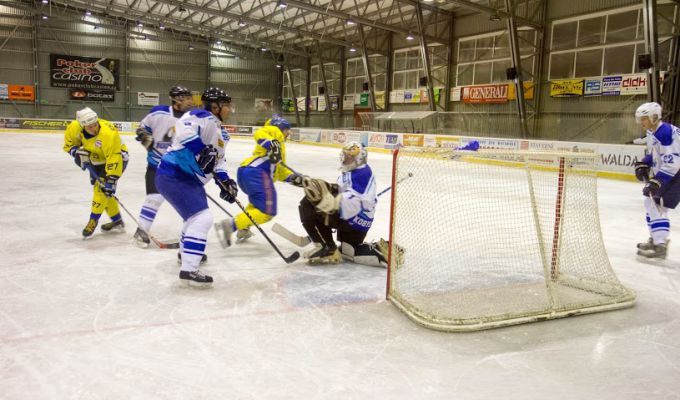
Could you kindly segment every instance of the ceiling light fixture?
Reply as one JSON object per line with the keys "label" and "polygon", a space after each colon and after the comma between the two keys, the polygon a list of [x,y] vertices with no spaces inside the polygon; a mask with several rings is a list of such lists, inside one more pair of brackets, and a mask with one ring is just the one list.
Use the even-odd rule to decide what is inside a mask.
{"label": "ceiling light fixture", "polygon": [[160,30],[165,30],[165,26],[162,24],[160,24],[159,27]]}
{"label": "ceiling light fixture", "polygon": [[276,64],[276,68],[281,68],[282,66],[280,64]]}
{"label": "ceiling light fixture", "polygon": [[262,46],[260,50],[263,52],[266,52],[267,50],[268,49],[264,46]]}
{"label": "ceiling light fixture", "polygon": [[217,39],[215,43],[217,45],[221,45],[222,43],[223,42],[219,39]]}
{"label": "ceiling light fixture", "polygon": [[356,25],[356,23],[350,18],[349,18],[346,23],[351,26],[354,25]]}
{"label": "ceiling light fixture", "polygon": [[47,20],[48,18],[48,16],[44,14],[43,14],[41,18],[44,20]]}
{"label": "ceiling light fixture", "polygon": [[356,48],[352,45],[349,50],[351,52],[356,52]]}
{"label": "ceiling light fixture", "polygon": [[501,20],[501,17],[497,11],[494,12],[494,13],[489,16],[489,20],[492,21],[497,22]]}
{"label": "ceiling light fixture", "polygon": [[86,10],[85,15],[87,16],[91,16],[91,14],[92,14],[90,10]]}
{"label": "ceiling light fixture", "polygon": [[180,5],[178,9],[179,12],[186,12],[187,10],[184,6]]}
{"label": "ceiling light fixture", "polygon": [[246,22],[241,19],[240,19],[238,23],[238,26],[242,27],[246,26]]}
{"label": "ceiling light fixture", "polygon": [[190,44],[188,47],[189,50],[194,50],[194,46]]}
{"label": "ceiling light fixture", "polygon": [[143,27],[143,23],[141,21],[137,21],[137,24],[136,22],[137,27],[141,27],[139,28]]}
{"label": "ceiling light fixture", "polygon": [[49,0],[42,0],[42,4],[49,4]]}
{"label": "ceiling light fixture", "polygon": [[414,36],[409,32],[406,37],[406,40],[410,40],[408,41],[414,40]]}
{"label": "ceiling light fixture", "polygon": [[277,8],[286,8],[287,6],[287,4],[285,0],[278,0],[277,3]]}

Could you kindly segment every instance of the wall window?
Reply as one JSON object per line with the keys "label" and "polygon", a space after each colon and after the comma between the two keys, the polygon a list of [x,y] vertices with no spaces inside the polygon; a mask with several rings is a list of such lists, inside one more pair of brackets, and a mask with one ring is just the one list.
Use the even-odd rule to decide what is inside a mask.
{"label": "wall window", "polygon": [[[552,24],[551,47],[549,74],[550,79],[576,78],[617,74],[628,74],[637,72],[637,55],[645,53],[643,26],[643,13],[640,5],[556,21]],[[659,38],[659,59],[662,70],[668,70],[670,58],[669,51],[674,29],[674,24],[678,19],[678,8],[673,4],[659,4],[657,8],[658,22],[657,27]]]}
{"label": "wall window", "polygon": [[[367,80],[362,57],[350,58],[346,62],[345,94],[357,94],[363,92],[363,85]],[[387,57],[379,55],[372,55],[368,58],[375,91],[386,91],[386,85]]]}
{"label": "wall window", "polygon": [[[427,76],[426,75],[419,46],[410,48],[400,49],[394,52],[394,66],[392,90],[417,89],[421,87],[419,78]],[[428,57],[430,61],[431,73],[432,80],[435,87],[445,87],[446,82],[447,66],[446,57],[447,47],[442,45],[434,44],[428,46]]]}
{"label": "wall window", "polygon": [[[324,63],[324,70],[326,81],[328,85],[326,93],[330,95],[338,95],[340,90],[340,65],[336,63]],[[324,95],[318,90],[325,85],[324,84],[319,64],[311,66],[310,93],[311,96],[315,96]]]}
{"label": "wall window", "polygon": [[[511,53],[508,34],[504,31],[459,39],[456,72],[456,86],[479,84],[484,84],[507,81],[506,70],[512,66]],[[524,79],[529,81],[534,74],[534,58],[536,38],[536,32],[532,29],[521,29],[517,32]]]}
{"label": "wall window", "polygon": [[[306,71],[301,69],[294,69],[290,71],[292,80],[294,85],[295,93],[296,97],[306,97],[307,75]],[[288,78],[288,74],[284,73],[283,75],[284,79],[283,94],[283,98],[293,98],[293,94],[290,89]]]}

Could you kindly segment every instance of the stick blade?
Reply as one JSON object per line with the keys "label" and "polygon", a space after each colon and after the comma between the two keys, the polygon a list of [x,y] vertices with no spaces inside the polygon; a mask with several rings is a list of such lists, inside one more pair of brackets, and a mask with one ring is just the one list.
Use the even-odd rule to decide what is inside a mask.
{"label": "stick blade", "polygon": [[289,264],[295,261],[300,258],[300,253],[297,251],[296,251],[289,256],[285,258],[284,259],[287,264]]}
{"label": "stick blade", "polygon": [[297,235],[281,225],[275,222],[272,227],[272,232],[276,233],[285,239],[298,246],[299,247],[304,247],[311,242],[310,238],[306,236],[301,236]]}

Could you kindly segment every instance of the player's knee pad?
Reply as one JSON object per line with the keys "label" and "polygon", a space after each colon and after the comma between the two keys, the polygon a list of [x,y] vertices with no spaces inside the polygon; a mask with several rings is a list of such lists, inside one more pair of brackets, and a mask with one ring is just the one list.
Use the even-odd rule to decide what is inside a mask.
{"label": "player's knee pad", "polygon": [[299,209],[300,220],[304,223],[314,221],[316,220],[316,211],[314,206],[305,198],[300,202],[298,209]]}
{"label": "player's knee pad", "polygon": [[211,212],[207,209],[203,209],[193,215],[185,222],[183,230],[187,236],[196,236],[201,238],[205,238],[213,223],[213,216]]}

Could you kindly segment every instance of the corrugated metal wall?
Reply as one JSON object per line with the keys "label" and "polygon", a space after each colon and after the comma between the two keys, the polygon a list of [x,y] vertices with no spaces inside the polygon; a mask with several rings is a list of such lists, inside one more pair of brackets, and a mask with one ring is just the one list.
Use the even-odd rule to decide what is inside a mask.
{"label": "corrugated metal wall", "polygon": [[[149,106],[138,106],[137,92],[160,92],[161,104],[168,104],[167,92],[173,85],[181,85],[200,92],[210,85],[222,87],[232,96],[237,111],[229,122],[247,124],[263,121],[271,112],[255,110],[255,98],[277,99],[278,71],[272,58],[249,59],[212,55],[209,60],[207,43],[192,43],[174,38],[168,33],[157,33],[148,40],[136,34],[127,39],[126,30],[139,31],[136,27],[128,28],[115,21],[98,21],[96,30],[92,24],[82,23],[82,16],[72,15],[52,16],[46,21],[27,12],[7,6],[0,6],[0,38],[7,38],[5,45],[0,50],[0,83],[34,85],[33,23],[35,23],[38,63],[38,105],[0,100],[0,116],[13,117],[73,118],[75,111],[89,105],[103,117],[113,120],[139,120],[148,112]],[[50,54],[58,54],[116,59],[120,62],[120,85],[115,94],[115,102],[88,102],[69,100],[68,89],[50,87]],[[195,50],[189,50],[190,43]]]}

